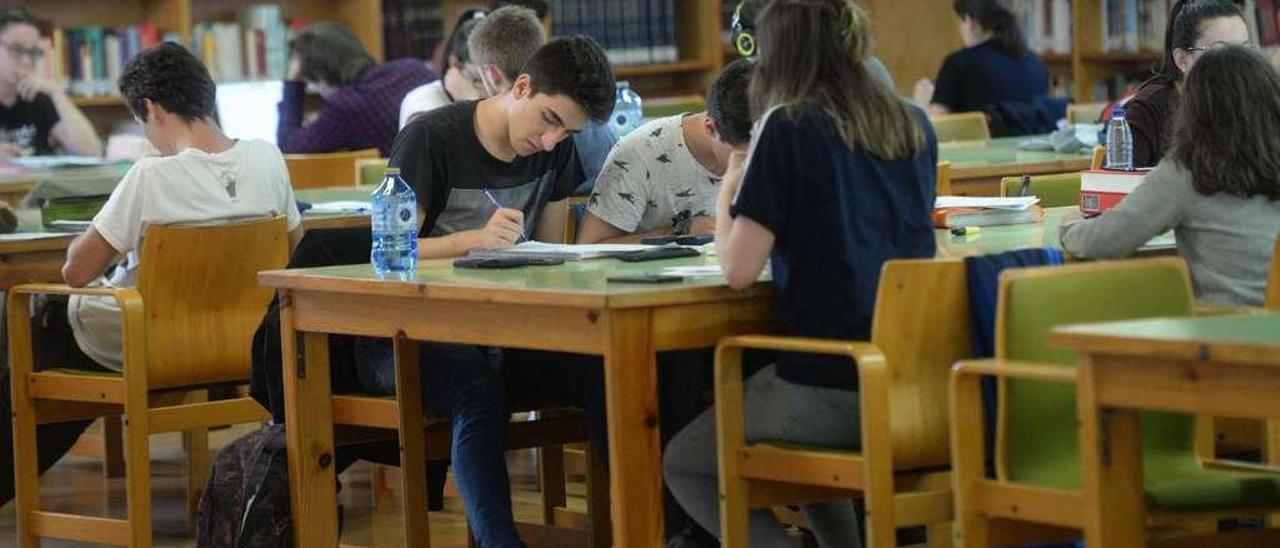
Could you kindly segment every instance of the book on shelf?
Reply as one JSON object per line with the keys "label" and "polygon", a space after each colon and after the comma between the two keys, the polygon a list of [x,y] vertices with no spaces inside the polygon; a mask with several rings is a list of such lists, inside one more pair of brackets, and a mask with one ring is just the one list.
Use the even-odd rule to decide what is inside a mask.
{"label": "book on shelf", "polygon": [[74,96],[86,97],[115,95],[117,82],[127,60],[141,50],[158,44],[162,40],[179,41],[175,33],[162,34],[156,26],[148,21],[137,25],[118,27],[99,27],[63,28],[53,25],[42,25],[40,47],[44,54],[36,64],[35,72],[45,78],[60,83]]}
{"label": "book on shelf", "polygon": [[249,7],[241,13],[238,21],[219,21],[199,23],[193,26],[191,51],[203,61],[216,82],[225,82],[251,80],[279,80],[284,78],[288,62],[287,43],[289,35],[289,29],[278,5],[257,4]]}
{"label": "book on shelf", "polygon": [[1172,0],[1104,0],[1102,12],[1102,50],[1107,53],[1161,52],[1170,9],[1172,5]]}
{"label": "book on shelf", "polygon": [[1023,30],[1027,44],[1030,49],[1039,53],[1070,54],[1072,45],[1071,6],[1070,0],[1011,0],[1010,7],[1018,18],[1019,27]]}
{"label": "book on shelf", "polygon": [[383,32],[385,59],[413,58],[432,59],[435,52],[446,38],[443,7],[441,0],[382,0]]}
{"label": "book on shelf", "polygon": [[590,36],[600,44],[612,64],[620,66],[673,62],[679,59],[675,33],[675,0],[558,0],[551,3],[551,19],[554,32],[559,36],[583,34]]}

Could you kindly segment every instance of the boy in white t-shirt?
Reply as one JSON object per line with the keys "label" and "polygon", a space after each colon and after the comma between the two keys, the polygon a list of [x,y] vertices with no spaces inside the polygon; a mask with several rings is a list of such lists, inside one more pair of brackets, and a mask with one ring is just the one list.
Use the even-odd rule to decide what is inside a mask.
{"label": "boy in white t-shirt", "polygon": [[675,235],[708,235],[714,232],[714,215],[718,184],[724,172],[728,155],[735,149],[744,151],[750,140],[751,121],[747,93],[753,61],[742,59],[726,66],[709,91],[706,112],[672,116],[652,121],[636,129],[621,140],[608,156],[588,202],[587,213],[578,234],[577,243],[634,242],[645,238]]}
{"label": "boy in white t-shirt", "polygon": [[[302,238],[301,221],[282,157],[277,147],[262,141],[236,141],[225,136],[216,120],[215,86],[204,65],[183,47],[167,42],[140,53],[129,62],[120,79],[120,91],[151,144],[164,156],[140,160],[129,170],[85,233],[72,241],[62,273],[67,284],[76,287],[97,283],[109,286],[133,286],[142,239],[151,224],[194,223],[286,215],[291,248]],[[61,304],[54,300],[42,306],[36,322],[37,368],[48,365],[121,371],[120,313],[113,300],[96,297],[73,297],[66,305],[66,316],[51,311],[60,311]],[[58,460],[89,424],[88,420],[40,426],[37,434],[41,472]],[[11,421],[0,421],[0,506],[13,497]],[[0,382],[0,411],[7,415],[12,405],[7,370]],[[121,253],[125,259],[108,273],[108,266]]]}

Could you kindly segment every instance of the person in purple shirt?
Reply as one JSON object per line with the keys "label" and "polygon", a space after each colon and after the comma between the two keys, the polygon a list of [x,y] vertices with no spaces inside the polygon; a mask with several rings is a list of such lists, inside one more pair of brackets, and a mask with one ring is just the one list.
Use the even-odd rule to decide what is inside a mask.
{"label": "person in purple shirt", "polygon": [[[308,25],[289,42],[290,62],[279,108],[277,144],[283,153],[317,153],[377,148],[384,157],[388,156],[397,133],[398,111],[404,96],[414,88],[437,79],[422,60],[404,59],[377,64],[351,32],[340,24],[327,22]],[[304,126],[303,119],[305,94],[308,89],[323,97],[324,105],[314,120]]]}

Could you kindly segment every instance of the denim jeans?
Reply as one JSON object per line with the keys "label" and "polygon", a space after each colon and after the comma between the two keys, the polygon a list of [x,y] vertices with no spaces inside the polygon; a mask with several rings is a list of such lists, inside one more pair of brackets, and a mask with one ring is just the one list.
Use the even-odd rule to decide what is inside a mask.
{"label": "denim jeans", "polygon": [[[749,442],[769,440],[837,448],[856,449],[862,446],[858,418],[858,394],[852,391],[806,386],[792,383],[777,377],[776,366],[770,366],[751,376],[744,384],[744,407],[746,418],[746,437]],[[688,514],[704,528],[718,536],[720,530],[716,423],[714,407],[700,416],[674,437],[664,456],[664,477],[669,488]],[[850,500],[806,505],[802,509],[821,547],[858,547],[861,543],[854,503]],[[768,510],[756,510],[751,513],[749,531],[751,546],[774,547],[793,546],[794,542],[784,532]]]}

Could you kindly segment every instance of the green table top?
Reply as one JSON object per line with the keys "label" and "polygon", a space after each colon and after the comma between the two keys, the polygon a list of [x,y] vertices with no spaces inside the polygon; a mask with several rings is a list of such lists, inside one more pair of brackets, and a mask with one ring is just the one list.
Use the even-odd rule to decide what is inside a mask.
{"label": "green table top", "polygon": [[1160,318],[1063,326],[1054,330],[1051,341],[1056,345],[1082,350],[1128,355],[1157,356],[1179,359],[1215,360],[1257,363],[1280,366],[1280,313],[1180,318]]}
{"label": "green table top", "polygon": [[642,284],[609,282],[608,278],[619,275],[658,274],[666,267],[717,265],[714,255],[638,263],[630,263],[608,258],[566,262],[556,266],[537,266],[495,270],[454,268],[451,260],[421,261],[413,279],[378,278],[370,264],[348,265],[264,272],[258,276],[262,284],[273,287],[397,296],[423,296],[450,299],[577,306],[602,306],[619,304],[619,299],[635,304],[637,298],[660,294],[685,302],[721,297],[728,292],[743,297],[769,291],[769,284],[759,284],[746,292],[735,292],[728,288],[722,276],[687,277],[675,283]]}
{"label": "green table top", "polygon": [[1071,161],[1091,158],[1091,153],[1085,151],[1062,153],[1046,150],[1020,150],[1017,143],[1032,137],[1007,137],[983,141],[959,141],[938,144],[939,161],[951,161],[953,169],[974,166],[985,166],[1038,163],[1060,161]]}

